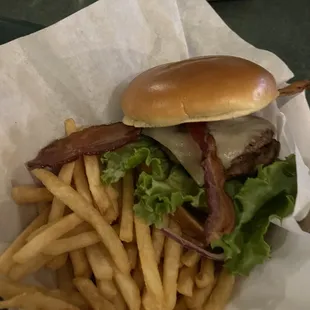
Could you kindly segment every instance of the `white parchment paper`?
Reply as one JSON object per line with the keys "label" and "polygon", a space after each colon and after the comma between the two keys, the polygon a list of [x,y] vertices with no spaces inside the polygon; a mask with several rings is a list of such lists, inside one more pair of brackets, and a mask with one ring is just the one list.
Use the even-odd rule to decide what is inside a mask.
{"label": "white parchment paper", "polygon": [[[253,61],[267,68],[275,77],[280,87],[294,75],[275,54],[254,48],[231,31],[204,0],[148,0],[115,1],[102,0],[47,29],[9,43],[0,47],[0,192],[0,240],[3,244],[11,241],[36,213],[29,207],[19,208],[10,199],[11,182],[20,184],[31,183],[31,179],[24,167],[24,162],[32,158],[41,147],[64,133],[63,120],[71,116],[82,125],[113,122],[120,119],[122,114],[119,104],[120,94],[129,81],[141,71],[162,63],[202,55],[223,54],[240,56]],[[278,138],[282,144],[281,157],[296,153],[298,174],[298,195],[294,215],[283,222],[285,229],[299,233],[295,234],[279,228],[274,232],[271,242],[274,248],[272,260],[254,271],[250,277],[241,281],[229,310],[270,309],[277,310],[308,309],[310,297],[306,290],[310,272],[310,237],[302,233],[296,221],[306,216],[310,207],[310,179],[307,165],[310,166],[310,139],[304,139],[310,135],[310,114],[304,93],[294,97],[275,102],[259,114],[275,123],[278,131]]]}

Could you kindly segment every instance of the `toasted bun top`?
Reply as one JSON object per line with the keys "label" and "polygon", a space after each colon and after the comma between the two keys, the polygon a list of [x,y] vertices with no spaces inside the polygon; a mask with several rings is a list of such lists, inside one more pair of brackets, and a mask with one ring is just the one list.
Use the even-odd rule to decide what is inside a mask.
{"label": "toasted bun top", "polygon": [[164,127],[189,122],[212,121],[228,119],[247,115],[262,109],[279,95],[274,77],[266,70],[257,64],[241,58],[229,56],[212,56],[188,59],[183,61],[165,64],[150,69],[137,76],[129,85],[122,97],[122,108],[125,115],[123,120],[124,124],[140,127]]}

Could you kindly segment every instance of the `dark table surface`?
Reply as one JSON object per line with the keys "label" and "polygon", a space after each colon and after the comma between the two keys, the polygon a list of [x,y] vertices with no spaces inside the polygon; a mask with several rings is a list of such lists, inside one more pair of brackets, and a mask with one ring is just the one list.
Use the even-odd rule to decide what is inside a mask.
{"label": "dark table surface", "polygon": [[[214,8],[227,24],[244,39],[258,48],[266,49],[276,54],[285,61],[294,73],[296,79],[310,79],[310,0],[221,0],[210,2]],[[0,0],[0,45],[16,38],[33,32],[48,26],[85,7],[97,1],[95,0]],[[310,99],[309,91],[308,98]]]}

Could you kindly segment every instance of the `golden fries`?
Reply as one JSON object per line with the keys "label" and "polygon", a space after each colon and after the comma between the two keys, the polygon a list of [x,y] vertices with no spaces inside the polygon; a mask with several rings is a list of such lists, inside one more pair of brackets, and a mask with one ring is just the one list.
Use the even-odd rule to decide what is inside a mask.
{"label": "golden fries", "polygon": [[114,280],[97,280],[96,283],[100,293],[102,294],[102,296],[113,303],[114,300],[117,295],[117,289],[113,281]]}
{"label": "golden fries", "polygon": [[198,274],[196,275],[195,280],[196,286],[199,288],[203,288],[214,282],[214,263],[212,260],[208,259],[202,259],[201,264],[200,270]]}
{"label": "golden fries", "polygon": [[214,287],[215,281],[214,282],[205,287],[200,289],[198,288],[194,288],[193,292],[191,297],[185,297],[184,299],[186,303],[188,309],[201,309],[204,304],[209,297]]}
{"label": "golden fries", "polygon": [[68,253],[64,253],[54,258],[53,259],[52,261],[48,262],[46,266],[51,269],[53,270],[57,270],[62,267],[62,266],[66,264],[68,257]]}
{"label": "golden fries", "polygon": [[235,281],[235,277],[231,274],[225,269],[223,268],[218,278],[214,288],[210,296],[210,297],[206,303],[203,308],[203,310],[223,310],[230,299]]}
{"label": "golden fries", "polygon": [[133,176],[131,171],[127,172],[123,179],[123,189],[122,198],[123,196],[122,205],[122,213],[120,225],[120,239],[125,242],[132,242],[133,240],[133,207],[134,201],[133,199],[134,195],[134,191]]}
{"label": "golden fries", "polygon": [[92,197],[90,192],[88,183],[84,168],[83,162],[82,158],[78,158],[80,159],[76,160],[73,175],[73,177],[77,192],[81,194],[89,203],[92,203]]}
{"label": "golden fries", "polygon": [[182,267],[179,274],[177,286],[177,291],[181,294],[185,296],[192,296],[193,292],[194,284],[194,280],[197,270],[197,265],[195,265],[191,267],[185,267],[187,266]]}
{"label": "golden fries", "polygon": [[98,289],[90,279],[84,278],[75,278],[73,281],[75,285],[81,294],[89,303],[94,310],[116,310],[113,304],[106,299],[100,294]]}
{"label": "golden fries", "polygon": [[89,263],[87,259],[86,254],[84,249],[78,249],[80,250],[75,250],[70,252],[69,256],[72,263],[74,276],[77,277],[82,277],[89,278],[91,275],[92,271]]}
{"label": "golden fries", "polygon": [[87,247],[96,244],[100,242],[100,238],[96,231],[91,231],[89,232],[85,232],[72,237],[64,238],[59,239],[52,242],[41,251],[44,253],[50,255],[57,255],[69,252]]}
{"label": "golden fries", "polygon": [[17,186],[12,188],[11,195],[16,204],[22,205],[25,204],[32,204],[36,203],[49,202],[53,200],[53,196],[46,188],[38,187],[37,187],[33,185],[27,185],[23,186]]}
{"label": "golden fries", "polygon": [[35,292],[33,293],[24,293],[5,301],[0,301],[0,309],[10,308],[37,309],[56,310],[54,309],[61,310],[79,310],[79,308],[60,299],[45,295],[40,292]]}
{"label": "golden fries", "polygon": [[[187,307],[184,296],[183,296],[180,298],[179,299],[175,307],[174,306],[174,310],[187,310]],[[199,308],[195,309],[198,310],[199,310]]]}
{"label": "golden fries", "polygon": [[136,244],[132,243],[127,243],[124,245],[127,252],[128,257],[131,269],[135,269],[137,262],[138,250]]}
{"label": "golden fries", "polygon": [[120,292],[117,292],[117,294],[113,300],[113,304],[115,305],[116,310],[128,310],[127,305],[123,297]]}
{"label": "golden fries", "polygon": [[87,306],[85,302],[78,292],[70,292],[70,294],[66,294],[65,292],[57,290],[53,290],[51,291],[42,287],[38,287],[36,286],[17,283],[13,281],[7,279],[1,278],[0,281],[0,297],[7,299],[26,293],[31,293],[40,292],[44,294],[55,298],[60,299],[76,306],[80,309],[87,309]]}
{"label": "golden fries", "polygon": [[46,223],[48,217],[49,211],[49,209],[46,209],[35,219],[32,222],[13,242],[1,255],[0,258],[0,274],[7,275],[10,270],[14,264],[14,262],[12,258],[14,254],[22,248],[26,242],[27,237],[34,231]]}
{"label": "golden fries", "polygon": [[135,269],[132,276],[140,291],[142,290],[145,284],[143,275],[142,270],[140,264],[138,264],[138,265]]}
{"label": "golden fries", "polygon": [[164,303],[164,295],[162,282],[160,276],[153,246],[150,233],[150,229],[146,223],[142,220],[136,216],[134,218],[135,223],[136,237],[139,254],[142,270],[144,277],[145,284],[151,294],[155,296],[157,303],[163,305]]}
{"label": "golden fries", "polygon": [[35,237],[17,252],[13,255],[13,260],[18,263],[24,263],[33,258],[42,251],[42,249],[52,241],[58,238],[81,223],[82,220],[74,213],[64,217],[59,220],[53,225],[49,227]]}
{"label": "golden fries", "polygon": [[57,285],[59,289],[65,292],[70,292],[74,291],[74,286],[72,281],[73,279],[73,272],[72,265],[69,264],[69,262],[66,262],[62,267],[57,270],[56,269],[56,273]]}
{"label": "golden fries", "polygon": [[185,266],[190,267],[191,267],[198,263],[200,259],[200,255],[196,252],[191,250],[187,250],[183,255],[182,254],[181,261]]}
{"label": "golden fries", "polygon": [[121,273],[115,267],[114,272],[114,277],[118,287],[127,304],[129,309],[132,310],[140,310],[141,300],[140,296],[140,292],[136,284],[130,275]]}
{"label": "golden fries", "polygon": [[119,215],[119,203],[118,201],[120,194],[118,191],[111,186],[109,185],[110,186],[105,186],[105,189],[108,196],[110,200],[112,207],[113,212],[111,212],[114,216],[114,217],[113,221],[117,219]]}
{"label": "golden fries", "polygon": [[[177,299],[177,281],[179,272],[180,260],[182,252],[182,248],[180,244],[171,239],[167,238],[165,243],[164,252],[163,278],[163,285],[167,309],[172,309],[175,307]],[[178,224],[171,220],[169,226],[172,231],[177,234],[181,234],[181,230]]]}
{"label": "golden fries", "polygon": [[85,249],[87,257],[94,274],[96,280],[111,280],[113,275],[113,272],[112,267],[107,259],[104,254],[99,245],[91,245],[93,246],[89,246]]}
{"label": "golden fries", "polygon": [[[152,232],[152,240],[155,253],[156,260],[157,264],[158,264],[161,258],[162,253],[164,248],[165,237],[161,230],[156,228],[154,225]],[[163,227],[166,227],[168,224],[168,217],[165,217],[163,223]]]}
{"label": "golden fries", "polygon": [[85,169],[89,185],[89,187],[97,207],[101,214],[104,215],[107,211],[110,206],[110,201],[108,196],[101,182],[100,177],[100,171],[99,164],[97,156],[84,156],[84,159]]}
{"label": "golden fries", "polygon": [[[65,204],[60,200],[54,197],[51,208],[48,221],[51,222],[55,221],[63,217],[65,209]],[[71,184],[71,183],[73,172],[75,162],[73,162],[67,164],[62,167],[58,176],[60,180],[69,185]]]}
{"label": "golden fries", "polygon": [[40,269],[53,259],[53,256],[42,255],[41,253],[36,256],[30,260],[23,264],[18,264],[13,265],[8,275],[12,280],[20,280],[24,278],[26,276],[32,273],[34,273]]}
{"label": "golden fries", "polygon": [[[117,266],[122,272],[129,273],[130,267],[127,254],[119,238],[113,229],[102,217],[98,211],[93,208],[86,200],[71,187],[64,183],[50,172],[43,169],[34,169],[32,172],[53,194],[61,200],[77,214],[79,217],[92,225],[98,233],[102,241],[107,248]],[[59,190],[60,187],[63,190]]]}

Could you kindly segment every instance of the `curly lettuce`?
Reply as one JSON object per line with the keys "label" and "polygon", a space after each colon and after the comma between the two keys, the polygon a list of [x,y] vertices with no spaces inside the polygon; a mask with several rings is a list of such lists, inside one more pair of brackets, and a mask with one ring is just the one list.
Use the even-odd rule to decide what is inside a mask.
{"label": "curly lettuce", "polygon": [[170,170],[170,161],[157,145],[151,140],[147,138],[142,138],[137,141],[126,145],[118,150],[104,153],[101,158],[104,168],[101,175],[101,179],[103,183],[108,184],[115,183],[124,177],[126,172],[144,163],[151,168],[152,176],[157,180],[163,180],[167,178]]}
{"label": "curly lettuce", "polygon": [[240,182],[233,181],[226,184],[227,192],[232,195],[234,202],[237,220],[235,229],[231,234],[225,235],[219,240],[212,243],[212,248],[219,247],[223,249],[226,259],[225,265],[232,273],[242,275],[247,275],[257,264],[261,264],[270,257],[270,246],[265,242],[264,237],[270,225],[272,219],[277,218],[280,220],[288,216],[293,212],[297,193],[297,182],[295,156],[291,155],[285,160],[279,160],[268,166],[258,168],[258,175],[254,178],[248,178],[241,187]]}
{"label": "curly lettuce", "polygon": [[115,151],[106,153],[102,155],[101,160],[104,166],[101,176],[102,182],[106,184],[114,183],[123,178],[126,172],[143,164],[150,167],[149,173],[142,171],[138,177],[134,194],[137,202],[134,206],[135,213],[142,218],[146,220],[148,224],[154,224],[159,228],[163,221],[163,217],[168,214],[173,214],[178,206],[180,206],[187,202],[196,207],[204,207],[206,204],[204,196],[204,189],[199,187],[188,174],[183,167],[170,161],[163,151],[151,140],[146,138],[142,138]]}

